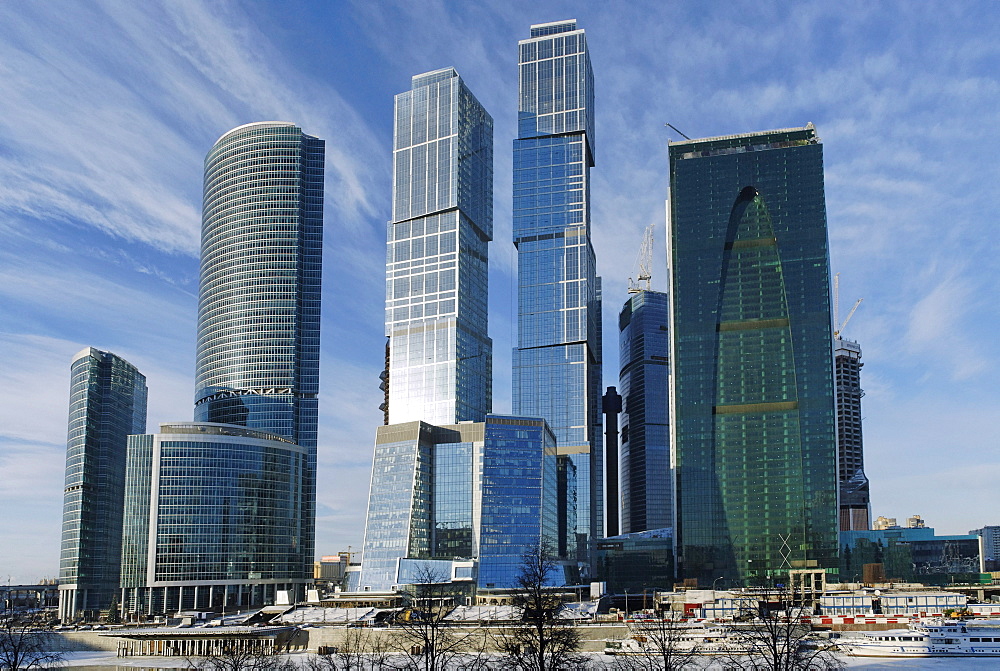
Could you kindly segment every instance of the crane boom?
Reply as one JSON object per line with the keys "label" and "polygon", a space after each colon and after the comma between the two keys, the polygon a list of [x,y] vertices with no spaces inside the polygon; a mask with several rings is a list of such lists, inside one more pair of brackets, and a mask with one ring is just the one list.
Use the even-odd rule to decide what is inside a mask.
{"label": "crane boom", "polygon": [[859,298],[854,305],[843,322],[835,332],[835,336],[839,336],[843,331],[853,315],[863,300],[863,298]]}
{"label": "crane boom", "polygon": [[863,300],[863,298],[858,299],[842,323],[839,321],[839,279],[840,273],[836,273],[833,280],[833,315],[834,337],[838,338]]}
{"label": "crane boom", "polygon": [[642,291],[647,291],[651,289],[651,271],[653,247],[653,234],[654,224],[650,224],[645,230],[638,257],[637,256],[638,274],[635,282],[630,276],[629,283],[628,293],[638,293]]}

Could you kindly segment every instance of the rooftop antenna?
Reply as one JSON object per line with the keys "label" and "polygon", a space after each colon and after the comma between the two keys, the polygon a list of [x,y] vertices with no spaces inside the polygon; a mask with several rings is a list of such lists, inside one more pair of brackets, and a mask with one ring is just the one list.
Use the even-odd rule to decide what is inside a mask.
{"label": "rooftop antenna", "polygon": [[834,311],[834,337],[839,339],[842,332],[843,332],[851,318],[863,300],[863,298],[858,299],[842,323],[839,320],[839,279],[840,273],[836,273],[834,279],[834,303],[833,307]]}
{"label": "rooftop antenna", "polygon": [[633,294],[651,290],[651,272],[653,241],[653,230],[656,224],[650,224],[645,230],[637,261],[639,270],[636,281],[629,277],[629,284],[628,293]]}

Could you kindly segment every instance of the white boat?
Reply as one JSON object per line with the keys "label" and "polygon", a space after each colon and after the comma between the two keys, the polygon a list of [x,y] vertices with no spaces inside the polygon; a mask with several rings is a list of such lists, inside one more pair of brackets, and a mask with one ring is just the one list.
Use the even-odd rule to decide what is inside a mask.
{"label": "white boat", "polygon": [[1000,620],[930,620],[912,623],[906,629],[864,632],[861,636],[839,639],[838,647],[852,656],[875,657],[975,657],[1000,656]]}

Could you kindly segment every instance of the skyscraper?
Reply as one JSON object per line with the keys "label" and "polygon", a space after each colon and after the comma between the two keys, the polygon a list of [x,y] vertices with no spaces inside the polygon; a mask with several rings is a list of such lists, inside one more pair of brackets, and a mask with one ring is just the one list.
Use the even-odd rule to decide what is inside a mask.
{"label": "skyscraper", "polygon": [[411,89],[396,96],[393,160],[393,215],[387,234],[385,335],[389,338],[388,377],[388,424],[418,421],[447,425],[460,421],[482,421],[491,410],[492,340],[487,336],[488,244],[492,238],[493,120],[452,67],[413,76]]}
{"label": "skyscraper", "polygon": [[262,122],[244,125],[227,132],[214,144],[205,161],[195,401],[195,421],[234,424],[268,432],[315,451],[318,416],[320,305],[323,225],[324,141],[303,133],[300,128],[289,122]]}
{"label": "skyscraper", "polygon": [[273,602],[279,589],[301,598],[311,576],[314,545],[324,167],[325,143],[287,122],[260,122],[241,126],[222,135],[205,158],[201,265],[196,372],[195,422],[161,424],[161,433],[129,439],[124,569],[122,575],[123,607],[139,612]]}
{"label": "skyscraper", "polygon": [[864,471],[861,405],[861,399],[864,394],[860,382],[860,371],[862,367],[860,345],[856,342],[844,339],[838,335],[834,339],[840,491],[840,531],[865,530],[871,529],[871,519],[869,481]]}
{"label": "skyscraper", "polygon": [[529,39],[519,41],[519,95],[518,134],[514,144],[514,169],[513,236],[518,255],[518,343],[513,355],[513,413],[546,418],[555,435],[560,455],[573,463],[564,473],[576,472],[579,506],[576,520],[563,519],[564,535],[576,533],[581,559],[585,559],[588,538],[603,533],[603,466],[601,434],[601,286],[591,239],[589,170],[594,164],[594,100],[593,77],[585,32],[572,20],[531,26]]}
{"label": "skyscraper", "polygon": [[117,595],[121,558],[127,436],[146,431],[147,380],[133,365],[113,353],[87,348],[75,355],[71,367],[71,382],[60,567],[60,618],[64,623],[80,617],[95,618],[101,609],[108,609]]}
{"label": "skyscraper", "polygon": [[619,317],[620,367],[620,389],[623,400],[623,410],[620,421],[621,431],[621,474],[622,534],[673,526],[673,480],[671,468],[668,409],[669,349],[668,326],[668,296],[662,292],[639,289],[624,305]]}
{"label": "skyscraper", "polygon": [[672,418],[676,473],[676,549],[680,576],[709,584],[719,576],[743,583],[761,584],[796,568],[837,569],[837,457],[831,333],[830,282],[821,142],[812,124],[805,127],[670,143],[670,214]]}
{"label": "skyscraper", "polygon": [[393,219],[388,226],[386,329],[390,345],[382,384],[388,383],[388,424],[377,430],[362,565],[357,587],[366,590],[389,590],[401,584],[437,579],[489,587],[512,587],[524,551],[543,541],[558,543],[558,464],[554,437],[543,419],[489,415],[491,399],[491,341],[487,335],[487,246],[492,234],[492,120],[452,67],[412,77],[412,88],[395,99]]}

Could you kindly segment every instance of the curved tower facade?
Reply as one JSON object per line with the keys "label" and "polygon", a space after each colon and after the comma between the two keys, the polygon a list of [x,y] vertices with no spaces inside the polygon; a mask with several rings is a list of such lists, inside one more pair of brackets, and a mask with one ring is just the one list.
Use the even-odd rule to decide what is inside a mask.
{"label": "curved tower facade", "polygon": [[621,533],[631,533],[673,526],[673,498],[669,435],[668,394],[669,359],[668,318],[668,295],[662,292],[643,290],[630,296],[619,315],[620,371],[619,388],[623,401],[623,410],[620,417],[621,437]]}
{"label": "curved tower facade", "polygon": [[746,586],[783,582],[791,569],[837,570],[837,431],[834,399],[829,260],[825,208],[822,145],[812,124],[805,127],[670,143],[671,402],[676,494],[675,540],[679,575],[708,585],[721,576]]}
{"label": "curved tower facade", "polygon": [[223,135],[209,152],[205,164],[196,375],[195,421],[233,424],[269,432],[315,452],[317,435],[324,164],[324,141],[303,133],[301,128],[286,122],[261,122],[241,126]]}

